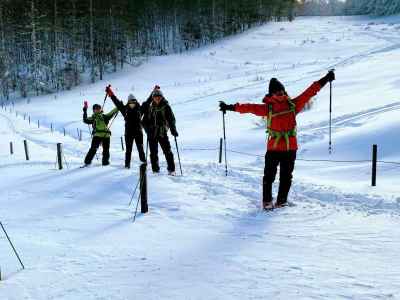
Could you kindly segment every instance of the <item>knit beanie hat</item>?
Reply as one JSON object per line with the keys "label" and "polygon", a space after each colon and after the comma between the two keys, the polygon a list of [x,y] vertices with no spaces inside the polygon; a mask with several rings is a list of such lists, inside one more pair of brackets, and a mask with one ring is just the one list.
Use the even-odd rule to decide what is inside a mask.
{"label": "knit beanie hat", "polygon": [[159,89],[155,89],[152,94],[152,97],[156,97],[158,96],[163,97],[163,94],[161,90]]}
{"label": "knit beanie hat", "polygon": [[273,78],[270,80],[269,87],[269,95],[271,95],[279,91],[286,91],[284,86],[280,81],[275,78]]}
{"label": "knit beanie hat", "polygon": [[137,101],[136,97],[132,94],[129,94],[128,99],[128,104],[131,104],[136,102]]}

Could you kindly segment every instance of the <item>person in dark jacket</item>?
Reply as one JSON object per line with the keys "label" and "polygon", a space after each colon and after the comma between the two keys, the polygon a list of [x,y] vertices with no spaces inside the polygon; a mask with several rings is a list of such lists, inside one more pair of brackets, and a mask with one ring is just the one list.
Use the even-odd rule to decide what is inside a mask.
{"label": "person in dark jacket", "polygon": [[242,114],[249,113],[266,118],[268,136],[263,183],[263,205],[264,209],[270,209],[274,208],[272,193],[272,186],[276,176],[278,166],[280,166],[280,184],[276,203],[274,207],[282,207],[287,205],[288,195],[292,184],[292,180],[298,146],[297,140],[296,117],[310,100],[314,96],[329,82],[335,81],[335,74],[331,70],[326,76],[315,82],[300,95],[293,99],[289,97],[285,89],[284,85],[275,78],[271,79],[269,87],[269,93],[264,97],[263,104],[242,104],[228,105],[223,102],[220,103],[220,110],[224,112],[229,111],[234,111]]}
{"label": "person in dark jacket", "polygon": [[122,114],[125,120],[125,141],[126,147],[125,164],[125,168],[129,169],[131,165],[131,160],[134,140],[136,142],[136,146],[138,151],[140,161],[144,163],[146,162],[146,156],[144,151],[143,140],[143,134],[141,118],[141,107],[139,103],[135,97],[131,93],[128,97],[128,101],[126,105],[116,97],[110,86],[106,88],[107,94],[111,99],[115,105]]}
{"label": "person in dark jacket", "polygon": [[168,132],[169,130],[174,137],[178,137],[178,133],[176,129],[176,121],[172,110],[168,102],[164,97],[160,89],[157,85],[152,93],[150,98],[142,105],[142,110],[143,118],[142,120],[144,128],[147,134],[149,144],[152,169],[154,173],[159,173],[160,169],[159,165],[158,150],[158,145],[160,145],[167,161],[169,175],[175,175],[175,165],[174,158],[168,136]]}
{"label": "person in dark jacket", "polygon": [[87,116],[88,105],[86,101],[83,110],[83,123],[92,125],[93,130],[91,148],[87,154],[84,162],[86,166],[90,165],[100,145],[102,145],[103,151],[102,163],[104,167],[105,166],[109,165],[110,152],[109,154],[111,132],[108,126],[111,119],[116,115],[118,111],[116,108],[106,114],[103,113],[102,108],[99,104],[93,105],[93,115],[90,117]]}

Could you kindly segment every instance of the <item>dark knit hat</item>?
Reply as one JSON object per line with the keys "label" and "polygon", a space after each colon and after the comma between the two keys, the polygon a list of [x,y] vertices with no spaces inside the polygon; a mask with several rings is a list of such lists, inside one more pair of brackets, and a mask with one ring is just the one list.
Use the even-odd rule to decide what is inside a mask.
{"label": "dark knit hat", "polygon": [[94,104],[93,106],[93,110],[99,109],[103,108],[98,104]]}
{"label": "dark knit hat", "polygon": [[137,103],[137,101],[136,97],[132,94],[131,93],[128,97],[128,104],[134,104],[136,101]]}
{"label": "dark knit hat", "polygon": [[278,80],[276,78],[272,78],[270,81],[269,86],[269,95],[271,95],[279,91],[284,91],[286,92],[284,85]]}
{"label": "dark knit hat", "polygon": [[156,97],[158,96],[163,97],[163,94],[161,90],[159,89],[155,89],[152,94],[152,97]]}

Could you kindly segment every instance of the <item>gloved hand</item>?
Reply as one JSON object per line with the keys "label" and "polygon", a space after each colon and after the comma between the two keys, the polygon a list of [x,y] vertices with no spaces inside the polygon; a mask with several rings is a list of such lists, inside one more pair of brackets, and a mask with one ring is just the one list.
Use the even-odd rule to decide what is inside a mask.
{"label": "gloved hand", "polygon": [[178,131],[177,133],[176,127],[175,129],[174,127],[170,129],[171,131],[172,136],[177,137],[179,136]]}
{"label": "gloved hand", "polygon": [[327,75],[320,79],[319,82],[321,86],[322,87],[323,87],[329,82],[331,82],[335,80],[336,79],[335,76],[334,70],[330,70]]}
{"label": "gloved hand", "polygon": [[84,101],[84,103],[83,112],[87,112],[88,106],[88,101]]}
{"label": "gloved hand", "polygon": [[235,105],[229,105],[222,101],[220,101],[219,108],[220,106],[220,111],[223,111],[221,112],[226,113],[226,111],[235,111]]}
{"label": "gloved hand", "polygon": [[105,88],[107,89],[105,90],[108,96],[110,97],[115,96],[115,95],[111,88],[111,85],[109,85]]}

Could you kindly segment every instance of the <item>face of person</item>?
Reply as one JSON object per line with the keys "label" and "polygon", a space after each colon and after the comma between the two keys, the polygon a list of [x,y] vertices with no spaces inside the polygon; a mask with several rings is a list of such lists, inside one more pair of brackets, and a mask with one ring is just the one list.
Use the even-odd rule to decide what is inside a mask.
{"label": "face of person", "polygon": [[136,105],[135,103],[129,103],[128,105],[130,109],[134,109]]}
{"label": "face of person", "polygon": [[285,91],[281,90],[276,92],[272,95],[275,96],[285,96]]}
{"label": "face of person", "polygon": [[157,106],[158,105],[159,105],[162,99],[162,97],[160,96],[155,96],[154,98],[153,96],[153,100]]}
{"label": "face of person", "polygon": [[101,108],[97,108],[92,111],[95,113],[100,113],[101,112]]}

